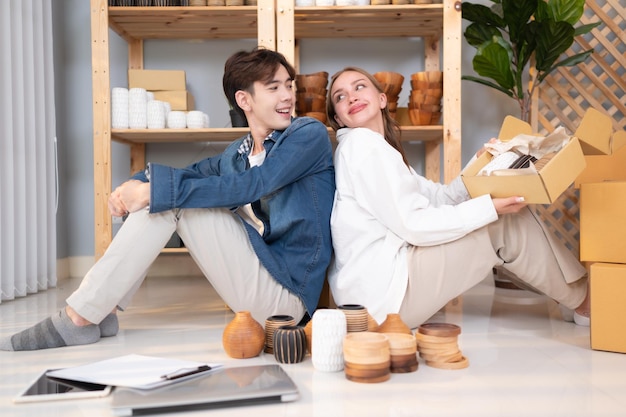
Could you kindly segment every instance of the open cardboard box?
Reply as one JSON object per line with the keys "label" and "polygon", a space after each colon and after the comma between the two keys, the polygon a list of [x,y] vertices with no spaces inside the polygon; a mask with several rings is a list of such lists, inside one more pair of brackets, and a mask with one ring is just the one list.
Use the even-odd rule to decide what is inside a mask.
{"label": "open cardboard box", "polygon": [[611,140],[611,155],[585,155],[586,167],[580,175],[575,179],[575,187],[580,188],[581,184],[608,181],[626,181],[626,130],[621,130],[614,133]]}
{"label": "open cardboard box", "polygon": [[[604,121],[599,112],[586,112],[580,127],[565,146],[535,175],[489,176],[478,176],[478,172],[494,157],[486,151],[462,172],[462,179],[469,193],[473,197],[488,194],[494,197],[500,197],[523,196],[528,204],[551,204],[569,187],[583,170],[586,164],[580,141],[585,140],[591,135],[595,134],[590,126]],[[498,138],[503,141],[509,140],[520,134],[534,134],[531,127],[528,123],[508,115],[502,125]]]}

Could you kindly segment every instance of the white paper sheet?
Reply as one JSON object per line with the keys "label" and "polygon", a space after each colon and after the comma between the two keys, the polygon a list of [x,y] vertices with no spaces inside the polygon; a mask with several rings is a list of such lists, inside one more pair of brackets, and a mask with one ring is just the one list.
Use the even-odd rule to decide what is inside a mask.
{"label": "white paper sheet", "polygon": [[[144,389],[151,389],[178,382],[202,375],[221,367],[221,364],[210,364],[192,361],[130,354],[128,355],[105,360],[84,365],[47,372],[48,376],[72,380],[106,385]],[[195,370],[204,365],[208,365],[210,370],[171,380],[164,378],[165,375],[179,374]]]}

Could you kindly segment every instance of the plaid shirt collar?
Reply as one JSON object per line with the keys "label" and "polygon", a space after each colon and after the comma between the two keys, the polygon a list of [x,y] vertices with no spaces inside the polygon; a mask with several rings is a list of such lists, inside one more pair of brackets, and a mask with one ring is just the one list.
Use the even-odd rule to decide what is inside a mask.
{"label": "plaid shirt collar", "polygon": [[[242,155],[248,154],[251,150],[253,145],[253,139],[251,135],[251,133],[248,133],[246,137],[242,142],[239,148],[238,147],[238,152],[241,156]],[[265,139],[264,142],[269,140],[274,141],[275,141],[274,136],[276,132],[274,129]]]}

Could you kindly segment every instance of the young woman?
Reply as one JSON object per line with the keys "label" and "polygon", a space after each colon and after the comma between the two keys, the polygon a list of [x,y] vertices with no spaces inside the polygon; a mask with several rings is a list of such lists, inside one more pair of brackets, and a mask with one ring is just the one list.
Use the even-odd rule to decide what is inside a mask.
{"label": "young woman", "polygon": [[577,322],[583,323],[588,306],[586,270],[568,250],[547,232],[520,197],[491,198],[488,194],[471,200],[459,176],[447,185],[432,182],[417,174],[410,166],[401,146],[399,128],[387,109],[387,99],[376,79],[361,68],[348,67],[332,76],[328,93],[327,108],[330,124],[337,133],[338,146],[335,152],[336,190],[331,222],[331,228],[335,258],[329,274],[329,281],[334,299],[339,304],[354,303],[363,304],[379,323],[390,313],[399,313],[404,321],[413,328],[423,323],[448,302],[484,279],[494,266],[501,266],[511,272],[527,286],[547,295],[569,309],[576,309]]}

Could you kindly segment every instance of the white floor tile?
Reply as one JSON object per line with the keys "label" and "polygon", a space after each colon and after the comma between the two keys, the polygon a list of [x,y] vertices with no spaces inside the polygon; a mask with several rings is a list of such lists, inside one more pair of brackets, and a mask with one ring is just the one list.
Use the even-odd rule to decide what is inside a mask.
{"label": "white floor tile", "polygon": [[[460,325],[459,346],[471,365],[465,370],[444,370],[428,367],[421,358],[418,372],[406,374],[393,374],[387,383],[363,384],[348,381],[342,372],[328,373],[315,371],[308,356],[303,363],[283,366],[299,387],[301,399],[293,403],[184,413],[190,415],[248,416],[259,411],[263,415],[309,417],[498,416],[552,416],[557,417],[624,416],[626,408],[626,355],[590,350],[589,329],[562,321],[557,305],[546,298],[525,292],[495,289],[491,281],[486,280],[434,316],[430,321],[444,321]],[[197,277],[177,278],[148,278],[134,298],[131,308],[120,314],[121,329],[118,336],[104,339],[94,345],[29,352],[0,352],[0,416],[30,417],[36,415],[72,417],[90,417],[111,416],[109,398],[13,405],[12,398],[44,369],[71,366],[131,353],[222,363],[228,366],[276,362],[272,356],[264,353],[254,359],[234,360],[225,355],[221,342],[222,329],[234,317],[205,280]],[[0,336],[7,336],[43,319],[63,306],[65,298],[78,284],[80,280],[66,280],[54,289],[22,299],[0,304]]]}

